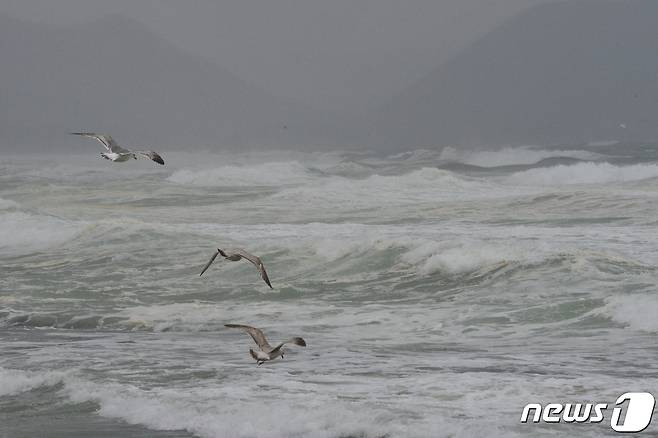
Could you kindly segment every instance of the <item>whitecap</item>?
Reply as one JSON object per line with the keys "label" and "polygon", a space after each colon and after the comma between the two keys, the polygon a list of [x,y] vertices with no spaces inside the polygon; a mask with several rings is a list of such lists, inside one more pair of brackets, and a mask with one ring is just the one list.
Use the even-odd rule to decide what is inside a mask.
{"label": "whitecap", "polygon": [[633,330],[658,333],[658,318],[655,317],[658,313],[658,297],[650,294],[630,294],[611,297],[606,300],[606,304],[602,310],[603,314]]}
{"label": "whitecap", "polygon": [[81,224],[52,216],[22,211],[9,210],[0,214],[0,254],[19,255],[26,254],[56,245],[63,244],[80,232],[82,228]]}
{"label": "whitecap", "polygon": [[496,191],[493,183],[464,176],[445,170],[434,168],[421,168],[404,174],[396,175],[384,175],[376,174],[361,179],[347,178],[335,176],[302,186],[283,189],[271,197],[276,200],[287,199],[297,202],[306,201],[326,205],[335,205],[355,207],[366,205],[386,206],[395,203],[409,203],[433,201],[462,199],[466,197],[493,196],[501,195],[506,196],[505,192]]}
{"label": "whitecap", "polygon": [[23,392],[29,391],[36,388],[44,386],[53,386],[63,381],[67,373],[54,371],[44,371],[46,372],[9,369],[0,367],[0,396],[14,395]]}
{"label": "whitecap", "polygon": [[629,182],[658,177],[658,165],[646,163],[621,166],[615,165],[605,162],[600,163],[587,162],[570,165],[561,165],[545,168],[531,169],[515,173],[509,176],[506,181],[515,184],[548,186],[578,184],[599,184],[617,182]]}
{"label": "whitecap", "polygon": [[588,151],[582,150],[564,150],[542,149],[527,146],[523,147],[507,147],[497,150],[482,150],[480,151],[450,147],[445,147],[442,151],[439,157],[441,160],[458,162],[460,163],[484,167],[493,167],[509,165],[524,165],[533,164],[547,158],[562,157],[589,160],[600,158],[602,155]]}

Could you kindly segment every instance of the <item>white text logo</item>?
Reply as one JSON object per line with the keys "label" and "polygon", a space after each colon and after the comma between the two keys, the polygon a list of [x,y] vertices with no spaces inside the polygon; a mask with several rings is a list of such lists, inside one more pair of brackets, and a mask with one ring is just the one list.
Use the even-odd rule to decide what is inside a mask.
{"label": "white text logo", "polygon": [[[546,423],[558,423],[562,422],[569,423],[598,423],[604,420],[604,413],[608,408],[608,403],[565,403],[550,403],[543,406],[537,403],[530,403],[525,406],[521,415],[521,422],[526,423],[530,421],[536,423],[542,421]],[[651,421],[655,404],[655,400],[652,394],[644,392],[628,392],[618,397],[613,408],[610,423],[612,429],[618,432],[639,432],[647,428]]]}

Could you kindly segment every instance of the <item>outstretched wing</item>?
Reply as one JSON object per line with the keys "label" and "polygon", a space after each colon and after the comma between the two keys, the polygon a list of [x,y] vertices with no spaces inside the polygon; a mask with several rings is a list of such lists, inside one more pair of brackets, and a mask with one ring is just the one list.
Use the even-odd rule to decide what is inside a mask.
{"label": "outstretched wing", "polygon": [[247,332],[252,338],[261,350],[267,350],[272,349],[270,345],[267,341],[263,333],[260,329],[245,325],[237,324],[225,324],[225,327],[241,329]]}
{"label": "outstretched wing", "polygon": [[200,276],[207,270],[217,257],[220,253],[221,252],[218,248],[217,252],[215,252],[209,261],[204,267],[200,274]]}
{"label": "outstretched wing", "polygon": [[271,349],[270,353],[273,353],[277,351],[285,345],[288,344],[293,344],[299,346],[306,347],[306,343],[304,339],[300,337],[294,337],[278,345],[272,350]]}
{"label": "outstretched wing", "polygon": [[265,282],[271,289],[273,288],[270,282],[268,275],[262,262],[260,258],[242,249],[237,249],[233,252],[239,255],[245,259],[251,262],[258,270],[261,277]]}
{"label": "outstretched wing", "polygon": [[109,152],[120,153],[125,153],[130,152],[125,149],[121,148],[113,139],[110,135],[92,133],[80,132],[74,132],[69,134],[74,135],[82,136],[92,138],[100,142]]}
{"label": "outstretched wing", "polygon": [[161,156],[157,153],[153,151],[136,151],[136,153],[140,155],[150,159],[162,165],[165,165],[164,161]]}

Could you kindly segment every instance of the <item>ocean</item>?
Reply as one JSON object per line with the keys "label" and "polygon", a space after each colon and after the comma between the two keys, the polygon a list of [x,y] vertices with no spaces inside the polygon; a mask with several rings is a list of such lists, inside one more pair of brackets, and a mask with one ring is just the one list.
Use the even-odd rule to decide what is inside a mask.
{"label": "ocean", "polygon": [[[67,156],[0,156],[0,437],[331,437],[614,436],[608,413],[602,423],[520,423],[526,403],[614,403],[621,394],[638,390],[658,394],[658,289],[658,151],[654,145],[595,143],[576,147],[520,147],[478,152],[455,148],[413,151],[389,156],[350,152],[163,153],[165,167],[143,160],[115,164],[101,159],[90,144],[90,153]],[[272,343],[301,335],[308,347],[287,346],[285,357],[257,367],[249,352],[254,343],[246,333],[223,327],[227,322],[260,326]],[[217,248],[241,247],[261,257],[275,289],[269,290],[250,263],[217,260],[201,278],[199,272]]]}

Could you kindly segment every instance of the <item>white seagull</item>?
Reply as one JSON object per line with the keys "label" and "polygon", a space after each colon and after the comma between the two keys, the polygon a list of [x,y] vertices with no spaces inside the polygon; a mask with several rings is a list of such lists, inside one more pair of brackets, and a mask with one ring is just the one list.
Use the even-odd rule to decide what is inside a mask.
{"label": "white seagull", "polygon": [[257,362],[257,366],[259,366],[266,361],[272,360],[280,356],[282,359],[284,356],[284,352],[282,348],[285,344],[292,344],[305,347],[306,343],[304,339],[300,337],[294,337],[280,344],[273,348],[267,341],[263,333],[260,329],[246,325],[236,324],[225,324],[225,327],[241,329],[247,332],[253,339],[258,346],[259,350],[250,349],[250,354]]}
{"label": "white seagull", "polygon": [[200,274],[200,277],[205,272],[217,257],[220,253],[226,260],[233,261],[238,261],[244,258],[256,266],[259,272],[261,277],[272,290],[272,286],[271,284],[264,266],[260,258],[254,255],[253,255],[242,249],[224,250],[218,248],[216,252],[205,266]]}
{"label": "white seagull", "polygon": [[164,166],[164,161],[160,155],[153,151],[130,151],[119,146],[110,135],[81,132],[74,132],[69,134],[92,138],[102,143],[107,151],[100,154],[103,158],[116,162],[122,162],[130,160],[131,158],[136,159],[138,154],[154,161]]}

